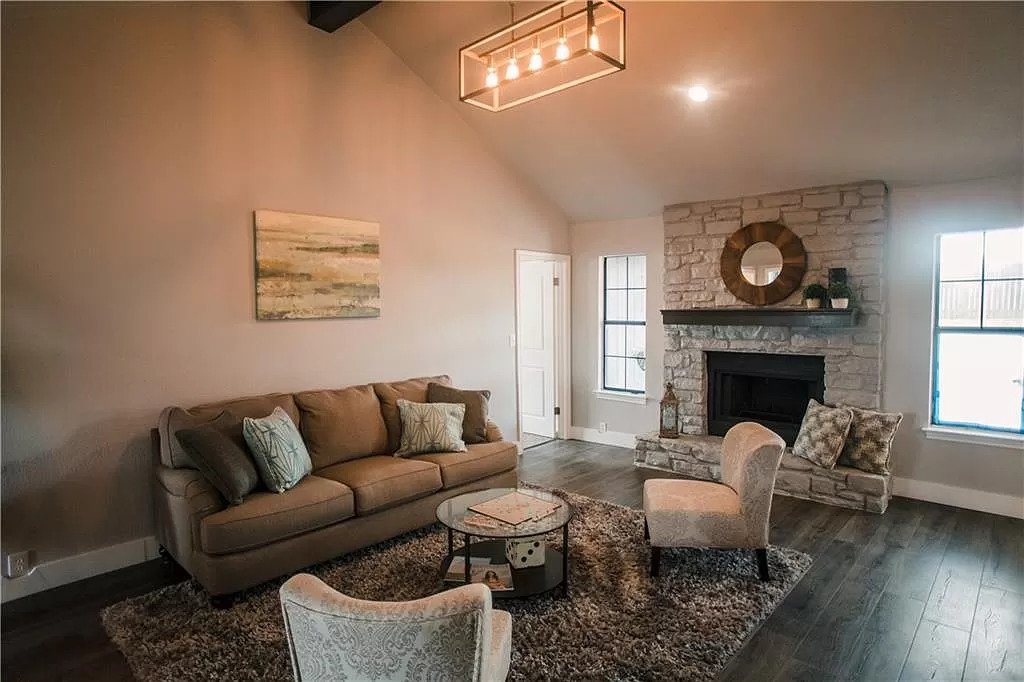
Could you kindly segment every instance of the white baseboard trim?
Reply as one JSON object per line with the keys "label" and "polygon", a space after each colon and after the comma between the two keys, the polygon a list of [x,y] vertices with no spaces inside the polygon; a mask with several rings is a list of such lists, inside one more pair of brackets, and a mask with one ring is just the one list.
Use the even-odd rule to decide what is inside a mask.
{"label": "white baseboard trim", "polygon": [[158,556],[158,544],[155,537],[149,536],[94,550],[81,554],[52,561],[35,566],[30,573],[22,577],[11,579],[5,577],[0,584],[0,602],[7,602],[26,596],[153,559]]}
{"label": "white baseboard trim", "polygon": [[1024,519],[1024,497],[994,493],[926,481],[893,477],[893,495],[1005,516]]}
{"label": "white baseboard trim", "polygon": [[636,446],[635,434],[631,434],[611,431],[601,432],[596,429],[584,427],[572,426],[569,429],[569,438],[594,443],[623,447],[632,449]]}

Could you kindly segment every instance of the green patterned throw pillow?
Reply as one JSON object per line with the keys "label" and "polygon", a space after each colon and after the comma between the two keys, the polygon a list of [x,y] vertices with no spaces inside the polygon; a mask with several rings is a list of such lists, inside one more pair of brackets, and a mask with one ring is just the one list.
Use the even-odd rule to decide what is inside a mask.
{"label": "green patterned throw pillow", "polygon": [[466,408],[464,404],[444,403],[416,403],[400,399],[397,402],[402,424],[401,444],[395,456],[441,452],[463,452],[467,450],[466,445],[462,438],[463,424]]}
{"label": "green patterned throw pillow", "polygon": [[243,434],[252,454],[261,478],[268,489],[280,493],[293,487],[312,471],[312,463],[306,447],[296,426],[287,413],[281,407],[277,407],[269,416],[258,418],[245,418],[243,422]]}
{"label": "green patterned throw pillow", "polygon": [[843,449],[853,418],[851,410],[847,408],[824,406],[812,398],[809,403],[793,448],[794,454],[804,458],[821,467],[829,469],[833,468]]}
{"label": "green patterned throw pillow", "polygon": [[854,467],[870,473],[889,474],[888,467],[893,439],[903,417],[902,413],[883,413],[850,406],[853,420],[847,440],[839,460],[840,465]]}

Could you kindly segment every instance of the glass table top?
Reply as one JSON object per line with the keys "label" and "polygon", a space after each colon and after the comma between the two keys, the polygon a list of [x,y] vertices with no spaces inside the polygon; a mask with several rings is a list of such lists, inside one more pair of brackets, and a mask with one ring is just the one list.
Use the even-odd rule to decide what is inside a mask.
{"label": "glass table top", "polygon": [[[486,490],[462,494],[441,503],[437,508],[437,517],[440,522],[454,531],[475,536],[491,538],[514,538],[545,534],[563,527],[571,520],[574,512],[572,506],[564,499],[548,492],[527,488],[496,488]],[[508,524],[470,510],[469,507],[517,491],[523,494],[531,495],[541,500],[562,505],[553,514],[534,521],[526,521],[516,525]],[[492,523],[495,527],[486,527],[468,522],[479,518]]]}

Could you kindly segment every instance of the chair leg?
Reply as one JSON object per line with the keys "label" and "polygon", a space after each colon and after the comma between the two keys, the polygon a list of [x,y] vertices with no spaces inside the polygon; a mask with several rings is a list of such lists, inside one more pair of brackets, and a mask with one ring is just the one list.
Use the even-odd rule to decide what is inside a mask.
{"label": "chair leg", "polygon": [[651,555],[650,576],[653,578],[659,576],[660,567],[661,547],[651,546]]}
{"label": "chair leg", "polygon": [[646,519],[644,521],[644,539],[648,541],[650,540],[650,536],[649,529]]}
{"label": "chair leg", "polygon": [[769,581],[770,579],[767,556],[767,552],[766,548],[760,548],[755,550],[760,579],[763,581]]}

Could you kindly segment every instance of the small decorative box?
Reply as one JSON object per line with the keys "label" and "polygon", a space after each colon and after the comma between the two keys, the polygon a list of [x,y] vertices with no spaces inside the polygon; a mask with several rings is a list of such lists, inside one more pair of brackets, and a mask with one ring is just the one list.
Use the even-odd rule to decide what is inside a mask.
{"label": "small decorative box", "polygon": [[545,564],[545,544],[543,535],[506,540],[505,547],[506,557],[513,568],[541,566]]}

